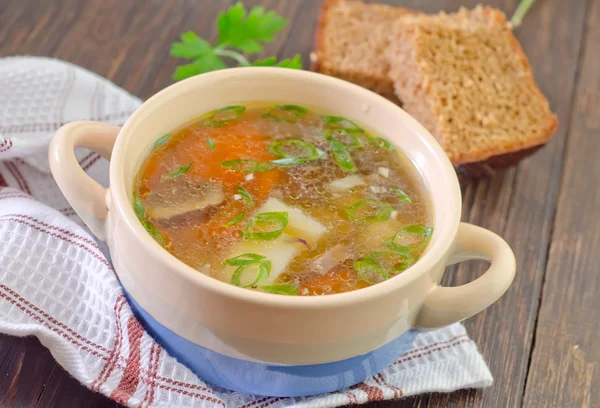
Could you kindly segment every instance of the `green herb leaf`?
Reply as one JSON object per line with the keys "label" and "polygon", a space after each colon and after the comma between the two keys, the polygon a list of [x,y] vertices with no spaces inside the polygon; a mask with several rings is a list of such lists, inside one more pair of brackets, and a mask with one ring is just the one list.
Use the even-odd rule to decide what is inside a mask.
{"label": "green herb leaf", "polygon": [[215,146],[213,141],[209,136],[208,138],[207,136],[206,141],[211,150],[215,150]]}
{"label": "green herb leaf", "polygon": [[142,223],[144,227],[147,231],[160,245],[164,247],[165,245],[165,240],[163,236],[154,224],[149,221],[146,220],[142,222]]}
{"label": "green herb leaf", "polygon": [[282,166],[286,166],[298,164],[318,159],[325,153],[317,149],[310,143],[297,139],[290,139],[288,140],[275,140],[270,143],[268,149],[273,154],[281,159],[271,161],[271,163],[277,164]]}
{"label": "green herb leaf", "polygon": [[238,2],[225,11],[219,14],[217,22],[219,36],[218,45],[223,45],[229,47],[238,49],[245,53],[250,54],[259,53],[263,51],[263,44],[274,40],[277,32],[284,28],[287,23],[287,20],[279,16],[273,11],[266,12],[262,6],[253,7],[248,14],[242,2]]}
{"label": "green herb leaf", "polygon": [[300,118],[306,115],[310,111],[302,106],[285,104],[273,107],[263,114],[261,117],[277,121],[281,121],[291,123],[295,123]]}
{"label": "green herb leaf", "polygon": [[386,247],[398,252],[406,253],[422,247],[426,245],[430,239],[433,232],[433,228],[421,225],[412,225],[402,228],[397,232],[385,243]]}
{"label": "green herb leaf", "polygon": [[244,239],[249,240],[273,240],[279,237],[288,224],[288,212],[266,212],[264,213],[260,213],[249,219],[244,231]]}
{"label": "green herb leaf", "polygon": [[402,189],[398,188],[391,188],[396,192],[398,200],[405,202],[412,203],[412,201],[409,195],[405,193]]}
{"label": "green herb leaf", "polygon": [[244,212],[243,212],[225,224],[225,227],[228,228],[240,222],[246,217],[246,213]]}
{"label": "green herb leaf", "polygon": [[[370,284],[374,284],[379,281],[383,281],[388,279],[389,277],[388,273],[374,260],[369,258],[362,258],[355,261],[353,266],[356,271],[357,275],[364,281]],[[378,280],[375,282],[372,280],[374,279]]]}
{"label": "green herb leaf", "polygon": [[177,81],[203,73],[226,68],[226,64],[221,58],[231,58],[241,66],[274,66],[301,69],[302,64],[300,55],[277,62],[276,57],[271,57],[250,63],[244,54],[255,54],[263,51],[263,45],[274,40],[276,34],[286,25],[287,21],[272,11],[266,12],[262,6],[255,6],[248,13],[242,2],[238,2],[219,15],[217,22],[219,37],[217,45],[213,47],[210,43],[191,32],[184,33],[181,37],[181,41],[173,44],[170,53],[174,57],[194,60],[191,63],[177,67],[173,77]]}
{"label": "green herb leaf", "polygon": [[298,69],[303,69],[301,54],[297,54],[291,59],[284,59],[277,62],[277,59],[274,57],[269,57],[262,60],[257,60],[250,64],[253,66],[274,66],[283,68]]}
{"label": "green herb leaf", "polygon": [[154,144],[154,149],[155,149],[167,143],[171,136],[170,132],[169,134],[166,134],[158,139]]}
{"label": "green herb leaf", "polygon": [[246,190],[239,186],[237,188],[238,193],[241,195],[245,202],[248,206],[253,207],[254,205],[254,201],[250,193]]}
{"label": "green herb leaf", "polygon": [[270,171],[274,168],[270,163],[261,163],[255,160],[251,159],[237,159],[233,160],[230,160],[220,163],[221,167],[231,170],[240,171],[248,173],[258,173]]}
{"label": "green herb leaf", "polygon": [[181,177],[187,173],[193,164],[192,162],[177,168],[171,171],[164,176],[164,179],[170,180],[177,179]]}
{"label": "green herb leaf", "polygon": [[145,211],[143,206],[141,202],[134,193],[133,198],[134,210],[138,219],[142,222],[144,221],[145,217]]}
{"label": "green herb leaf", "polygon": [[350,120],[340,116],[322,116],[321,118],[325,125],[329,128],[339,130],[343,130],[347,132],[364,132],[364,130],[355,123]]}
{"label": "green herb leaf", "polygon": [[296,54],[292,59],[284,59],[278,62],[275,66],[283,68],[296,69],[301,69],[303,68],[302,59],[300,54]]}
{"label": "green herb leaf", "polygon": [[332,153],[334,161],[338,164],[339,167],[346,171],[351,172],[356,172],[357,170],[356,166],[349,151],[344,144],[340,142],[331,136],[325,135],[326,139],[330,142],[332,149]]}
{"label": "green herb leaf", "polygon": [[170,55],[175,57],[187,59],[194,59],[202,57],[212,52],[212,46],[205,40],[201,38],[191,31],[181,35],[181,42],[176,42],[172,44],[170,51]]}
{"label": "green herb leaf", "polygon": [[275,294],[287,295],[296,296],[298,295],[298,291],[296,286],[292,284],[277,284],[275,285],[260,286],[258,289],[267,292]]}
{"label": "green herb leaf", "polygon": [[204,73],[223,69],[228,67],[217,55],[211,53],[203,56],[195,60],[191,63],[178,66],[172,76],[174,80],[178,81]]}
{"label": "green herb leaf", "polygon": [[[271,271],[272,267],[271,261],[261,259],[248,262],[240,265],[234,272],[231,279],[231,283],[237,286],[244,287],[250,287],[255,286],[267,279]],[[256,274],[256,278],[254,280],[250,279],[251,282],[246,284],[242,283],[242,278],[247,278],[247,276],[243,276],[244,272],[249,270],[252,271],[253,269]],[[258,267],[258,271],[256,271],[256,267]]]}
{"label": "green herb leaf", "polygon": [[228,259],[224,262],[228,265],[235,266],[239,266],[244,265],[261,260],[265,259],[266,257],[258,254],[252,253],[246,253],[236,257]]}
{"label": "green herb leaf", "polygon": [[380,221],[385,221],[389,219],[393,210],[390,204],[381,201],[368,199],[356,202],[347,209],[346,214],[348,218],[354,220],[371,222]]}
{"label": "green herb leaf", "polygon": [[238,118],[243,114],[245,110],[245,106],[237,105],[233,105],[231,106],[226,106],[218,109],[212,112],[208,118],[203,121],[203,126],[214,127],[221,127],[229,123]]}

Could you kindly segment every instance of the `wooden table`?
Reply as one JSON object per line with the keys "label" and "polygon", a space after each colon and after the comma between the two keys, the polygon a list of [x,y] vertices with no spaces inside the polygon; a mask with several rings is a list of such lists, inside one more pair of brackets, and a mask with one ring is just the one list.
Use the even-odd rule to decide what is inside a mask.
{"label": "wooden table", "polygon": [[[517,278],[508,293],[494,306],[465,322],[470,335],[477,342],[495,377],[494,387],[480,391],[467,390],[446,394],[425,395],[372,406],[427,407],[600,407],[600,250],[600,188],[598,182],[600,168],[600,0],[539,0],[517,33],[532,64],[538,82],[560,120],[560,127],[549,145],[530,158],[491,179],[463,185],[463,220],[491,229],[505,238],[514,249],[518,262]],[[0,0],[0,56],[23,54],[51,56],[73,62],[110,79],[133,94],[146,98],[172,83],[171,76],[177,61],[168,56],[169,45],[188,29],[214,40],[216,14],[233,1],[183,0]],[[103,407],[117,404],[82,387],[62,369],[36,339],[0,336],[0,407]],[[283,33],[265,50],[265,55],[291,56],[299,51],[307,64],[321,0],[247,0],[246,5],[263,4],[291,20]],[[390,0],[385,1],[431,12],[475,5],[479,0]],[[468,264],[446,273],[446,283],[456,285],[468,282],[479,274],[486,265]],[[510,14],[515,9],[517,0],[493,0],[488,2]]]}

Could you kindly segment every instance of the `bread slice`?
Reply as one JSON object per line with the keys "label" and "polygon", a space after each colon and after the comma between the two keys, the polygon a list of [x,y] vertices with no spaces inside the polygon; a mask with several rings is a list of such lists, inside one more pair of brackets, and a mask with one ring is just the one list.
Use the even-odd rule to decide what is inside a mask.
{"label": "bread slice", "polygon": [[381,94],[391,100],[395,100],[392,80],[388,76],[389,65],[385,52],[388,47],[392,25],[398,17],[416,12],[402,8],[376,4],[366,4],[361,1],[331,0],[326,0],[321,10],[315,40],[315,50],[311,57],[313,61],[313,70],[350,81]]}
{"label": "bread slice", "polygon": [[546,143],[558,125],[557,118],[550,110],[548,101],[537,87],[525,54],[510,29],[503,13],[492,8],[479,6],[472,10],[462,9],[453,14],[421,15],[406,15],[399,18],[394,24],[387,54],[389,62],[389,76],[393,80],[395,93],[402,102],[404,109],[424,125],[438,140],[454,165],[484,161],[497,156],[502,158],[501,162],[511,162],[510,155],[521,150],[534,151],[535,147]]}

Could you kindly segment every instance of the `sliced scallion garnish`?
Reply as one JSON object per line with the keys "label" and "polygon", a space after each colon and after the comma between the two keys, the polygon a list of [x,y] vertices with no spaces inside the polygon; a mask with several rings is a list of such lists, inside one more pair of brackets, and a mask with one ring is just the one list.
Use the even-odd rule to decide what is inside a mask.
{"label": "sliced scallion garnish", "polygon": [[171,171],[165,175],[164,176],[165,179],[171,180],[179,178],[186,174],[189,170],[193,164],[192,162],[185,165],[179,167]]}
{"label": "sliced scallion garnish", "polygon": [[339,167],[346,171],[351,172],[356,172],[357,169],[355,164],[349,151],[344,144],[340,142],[331,136],[325,136],[330,143],[332,148],[332,153],[334,161],[338,164]]}
{"label": "sliced scallion garnish", "polygon": [[154,224],[147,220],[145,214],[145,210],[141,202],[134,193],[133,198],[134,210],[138,219],[146,230],[161,246],[165,247],[166,242],[163,236]]}
{"label": "sliced scallion garnish", "polygon": [[297,119],[301,118],[306,115],[309,111],[305,108],[297,105],[284,104],[273,107],[263,114],[261,117],[277,121],[282,121],[290,123],[295,123]]}
{"label": "sliced scallion garnish", "polygon": [[215,146],[213,141],[209,136],[208,138],[207,136],[206,141],[211,150],[215,150]]}
{"label": "sliced scallion garnish", "polygon": [[297,139],[291,139],[287,140],[275,140],[270,143],[268,149],[274,155],[280,159],[271,161],[272,163],[284,166],[299,164],[309,161],[315,160],[321,157],[324,153],[308,142]]}
{"label": "sliced scallion garnish", "polygon": [[261,286],[257,288],[261,290],[270,293],[276,294],[296,296],[298,295],[298,291],[296,286],[292,284],[276,284],[272,285]]}
{"label": "sliced scallion garnish", "polygon": [[368,140],[373,144],[378,147],[390,152],[395,150],[394,146],[388,140],[381,137],[379,137],[367,136]]}
{"label": "sliced scallion garnish", "polygon": [[133,195],[133,198],[134,210],[138,219],[143,222],[145,218],[145,211],[143,206],[141,202],[137,197],[136,195]]}
{"label": "sliced scallion garnish", "polygon": [[393,210],[390,204],[377,200],[366,199],[368,200],[361,200],[353,204],[347,209],[346,214],[348,218],[354,220],[371,222],[380,221],[385,221],[389,219]]}
{"label": "sliced scallion garnish", "polygon": [[246,213],[244,212],[235,217],[225,224],[225,227],[229,228],[230,227],[240,222],[246,217]]}
{"label": "sliced scallion garnish", "polygon": [[239,186],[237,188],[238,193],[242,196],[242,197],[247,205],[252,207],[253,205],[254,207],[254,201],[252,197],[248,191]]}
{"label": "sliced scallion garnish", "polygon": [[216,110],[211,113],[210,115],[203,123],[204,126],[213,127],[219,127],[223,126],[240,117],[244,112],[246,108],[240,105],[236,105],[232,106],[226,106]]}
{"label": "sliced scallion garnish", "polygon": [[357,132],[349,132],[343,129],[324,129],[325,138],[332,137],[344,144],[347,148],[351,149],[355,149],[360,148],[364,146],[360,136],[361,133]]}
{"label": "sliced scallion garnish", "polygon": [[273,240],[279,237],[288,224],[288,212],[266,212],[264,213],[260,213],[254,216],[249,219],[244,231],[244,239],[249,240]]}
{"label": "sliced scallion garnish", "polygon": [[154,144],[154,149],[155,149],[167,143],[171,136],[170,132],[169,134],[166,134],[158,139]]}
{"label": "sliced scallion garnish", "polygon": [[252,159],[237,159],[233,160],[230,160],[220,163],[221,167],[231,170],[240,171],[250,173],[257,173],[266,172],[272,170],[273,166],[269,163],[262,163]]}
{"label": "sliced scallion garnish", "polygon": [[149,221],[145,220],[143,223],[144,226],[147,231],[160,245],[164,247],[165,245],[165,240],[163,236],[154,224]]}
{"label": "sliced scallion garnish", "polygon": [[370,284],[378,283],[371,280],[376,277],[378,281],[388,280],[389,276],[385,269],[378,264],[375,260],[365,257],[354,262],[354,268],[358,276],[364,281]]}
{"label": "sliced scallion garnish", "polygon": [[[271,261],[264,259],[267,257],[257,254],[251,253],[247,253],[225,261],[226,265],[237,266],[237,268],[234,272],[231,279],[231,283],[237,286],[246,287],[255,286],[267,279],[270,273],[272,266]],[[249,269],[256,274],[256,278],[252,279],[248,279],[248,273],[243,273]],[[242,282],[243,279],[247,282]]]}
{"label": "sliced scallion garnish", "polygon": [[350,120],[340,116],[321,116],[322,120],[326,126],[332,129],[339,129],[343,130],[347,132],[364,132],[364,130],[355,123]]}
{"label": "sliced scallion garnish", "polygon": [[430,239],[433,232],[433,228],[421,225],[411,225],[402,228],[391,237],[386,243],[385,246],[398,252],[407,252],[421,247],[427,244]]}
{"label": "sliced scallion garnish", "polygon": [[405,193],[402,189],[398,188],[393,188],[397,195],[397,198],[401,201],[405,202],[412,203],[412,201],[409,195]]}

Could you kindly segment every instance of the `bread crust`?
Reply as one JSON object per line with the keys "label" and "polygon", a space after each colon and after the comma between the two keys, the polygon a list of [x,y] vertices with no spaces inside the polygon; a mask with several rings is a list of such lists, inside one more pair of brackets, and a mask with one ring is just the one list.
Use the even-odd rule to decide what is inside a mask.
{"label": "bread crust", "polygon": [[[520,73],[531,83],[529,88],[538,104],[546,107],[544,115],[539,121],[536,127],[539,131],[537,135],[533,132],[527,132],[526,137],[518,139],[514,138],[480,147],[476,150],[466,149],[445,149],[448,156],[453,164],[458,165],[487,161],[497,168],[515,164],[515,159],[518,160],[532,153],[540,146],[546,143],[558,127],[558,121],[555,115],[550,111],[547,100],[536,84],[530,65],[522,48],[510,29],[504,15],[501,11],[488,7],[475,9],[483,18],[481,23],[501,28],[501,34],[519,63]],[[388,54],[392,68],[390,74],[395,76],[395,91],[399,99],[406,98],[405,109],[411,114],[416,116],[441,143],[445,148],[443,130],[439,127],[442,116],[437,110],[436,100],[427,84],[430,78],[419,69],[420,62],[414,53],[416,48],[411,41],[416,31],[412,28],[418,26],[420,16],[400,18],[397,23],[400,34],[396,38],[399,43]],[[466,13],[471,13],[462,8],[456,15],[440,14],[436,16],[426,16],[425,18],[442,17],[444,23],[456,24],[456,28],[469,23]],[[402,55],[402,66],[407,69],[394,69],[394,59]],[[416,85],[409,81],[412,75],[421,78]],[[524,150],[526,154],[515,154]],[[492,160],[501,155],[502,159]]]}

